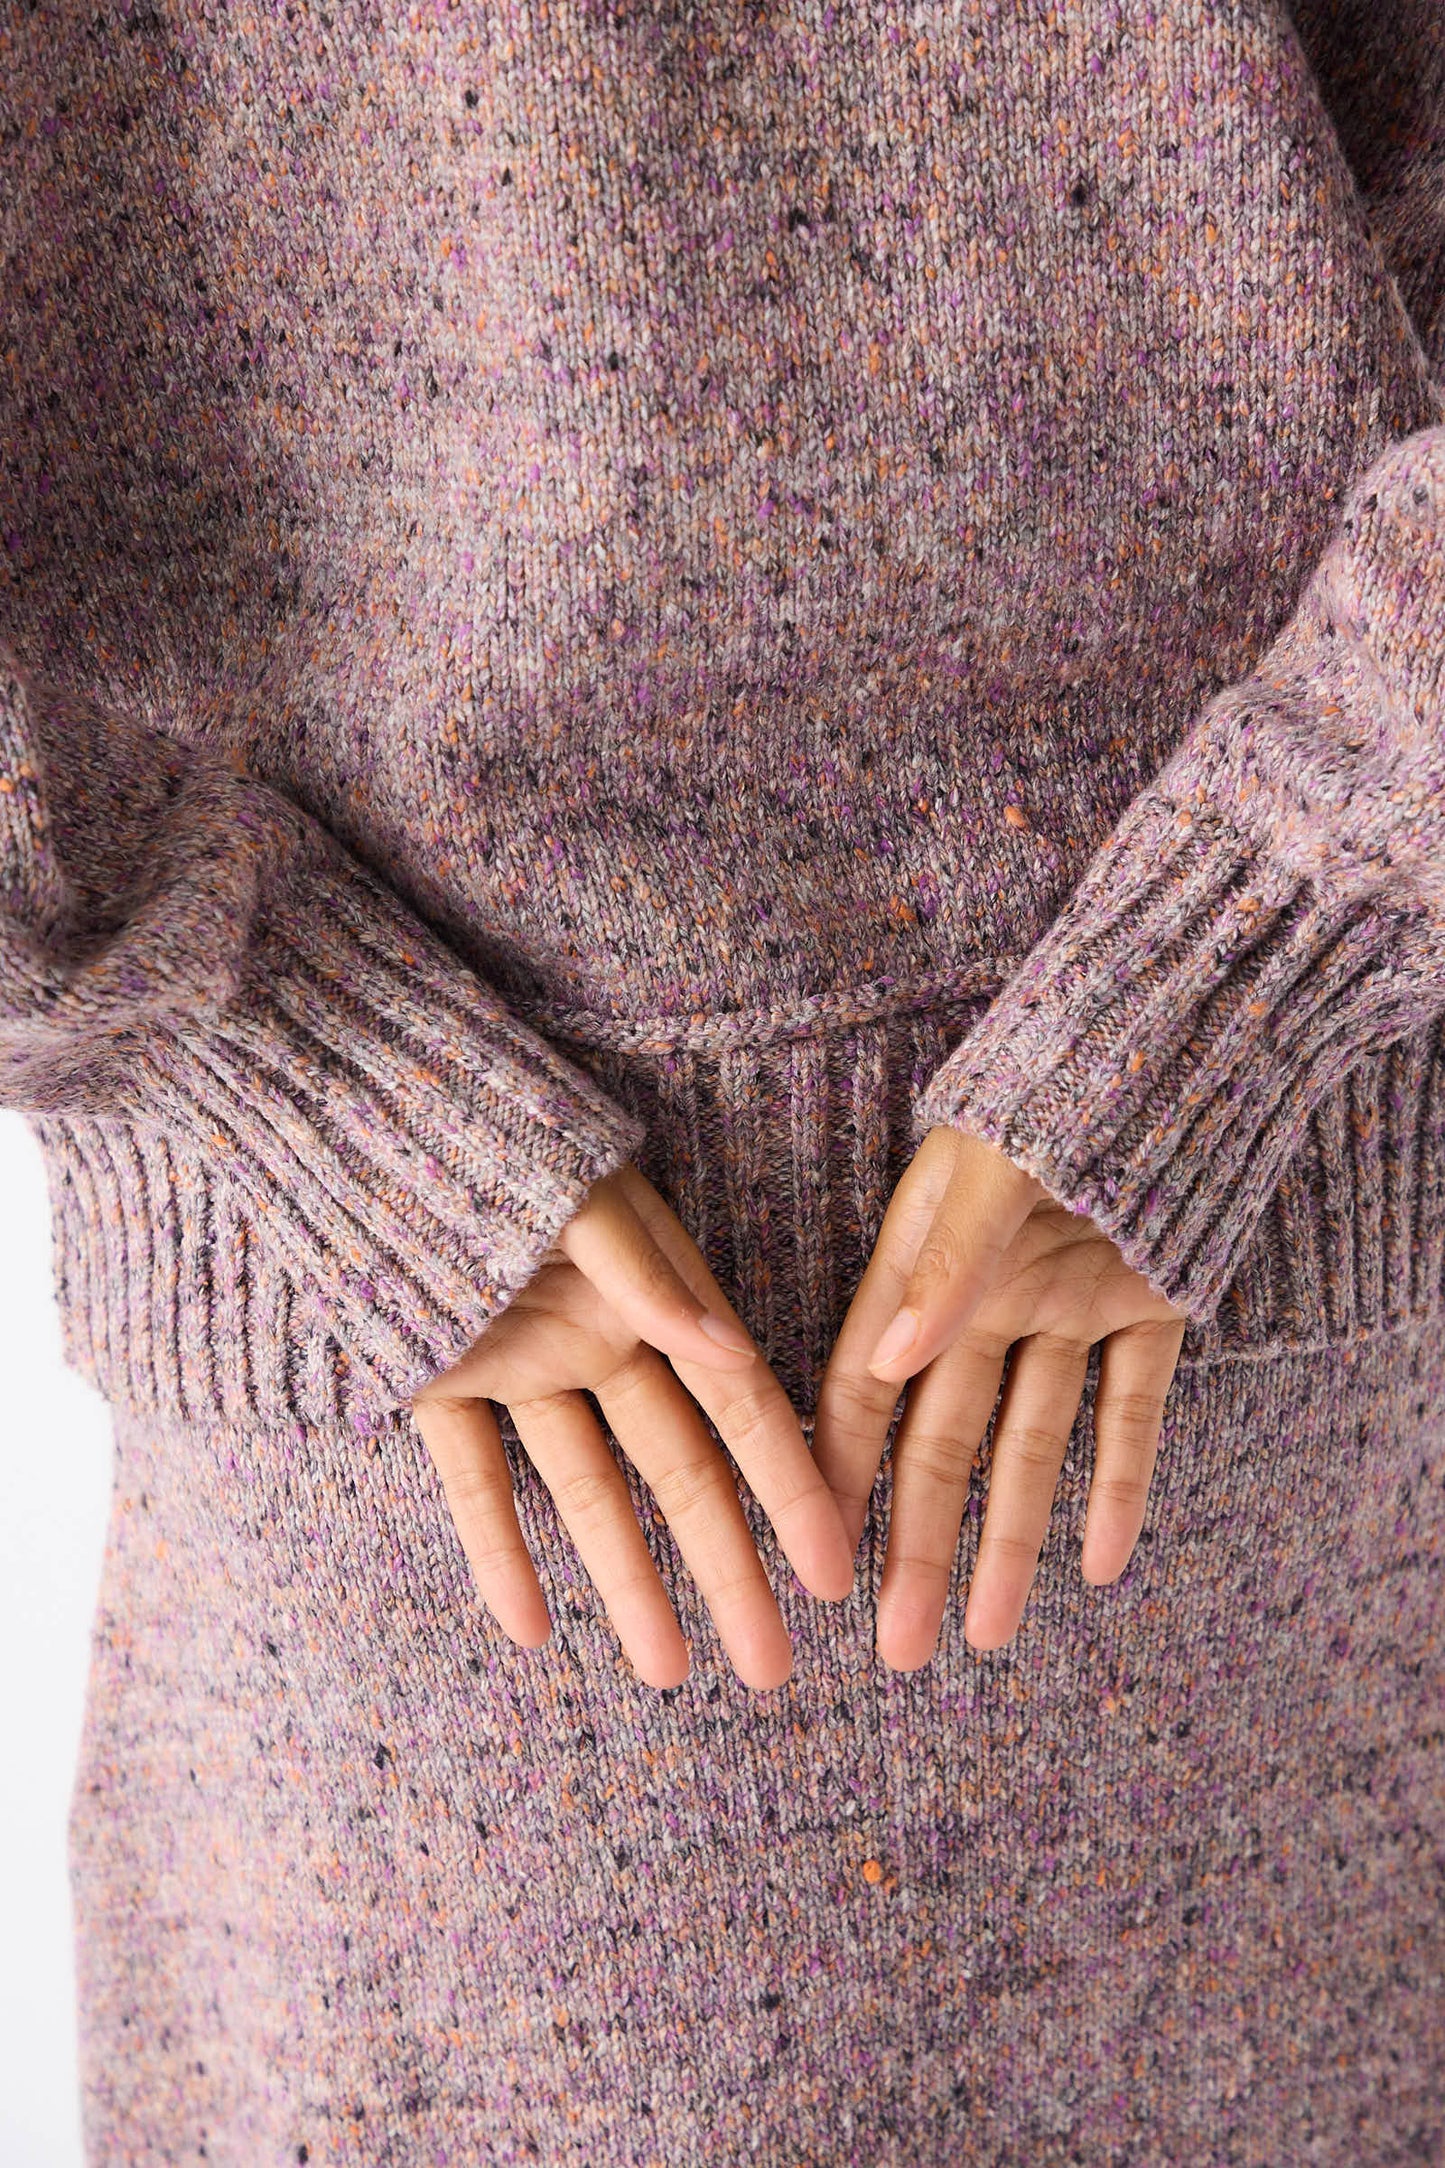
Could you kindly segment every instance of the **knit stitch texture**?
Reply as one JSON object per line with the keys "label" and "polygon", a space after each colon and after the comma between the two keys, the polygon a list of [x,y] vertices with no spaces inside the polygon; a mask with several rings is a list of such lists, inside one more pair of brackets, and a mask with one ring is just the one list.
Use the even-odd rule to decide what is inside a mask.
{"label": "knit stitch texture", "polygon": [[[920,2163],[1389,2163],[1442,2158],[1441,1506],[1445,1401],[1445,21],[1430,0],[791,5],[70,2],[1,10],[0,1101],[30,1114],[48,1157],[66,1349],[116,1406],[118,1478],[73,1827],[88,2144],[101,2162]],[[635,1159],[685,1220],[804,1415],[908,1154],[936,1122],[976,1130],[1097,1221],[1189,1319],[1144,1540],[1116,1587],[1079,1580],[1092,1384],[1079,1414],[1034,1597],[1015,1644],[978,1657],[960,1623],[990,1459],[984,1444],[938,1654],[918,1675],[889,1674],[870,1645],[892,1470],[880,1470],[850,1604],[813,1605],[748,1507],[798,1651],[794,1678],[765,1698],[730,1679],[643,1486],[628,1479],[695,1652],[690,1679],[662,1698],[639,1688],[508,1424],[514,1479],[558,1625],[544,1649],[519,1651],[479,1612],[408,1414],[409,1399],[507,1306],[599,1176]]]}

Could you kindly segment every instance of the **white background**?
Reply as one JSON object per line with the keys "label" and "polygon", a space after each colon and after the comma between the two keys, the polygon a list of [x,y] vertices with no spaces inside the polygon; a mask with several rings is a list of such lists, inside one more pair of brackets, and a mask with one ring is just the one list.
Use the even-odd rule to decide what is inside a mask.
{"label": "white background", "polygon": [[91,1616],[96,1594],[112,1477],[108,1412],[96,1393],[62,1365],[51,1277],[48,1202],[39,1150],[19,1116],[0,1112],[0,1604],[0,2161],[4,2168],[81,2168],[66,1822],[80,1736]]}

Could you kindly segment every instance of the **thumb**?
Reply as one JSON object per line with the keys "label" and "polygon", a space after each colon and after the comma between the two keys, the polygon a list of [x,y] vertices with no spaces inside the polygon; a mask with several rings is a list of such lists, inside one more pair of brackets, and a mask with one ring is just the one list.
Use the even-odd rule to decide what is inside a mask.
{"label": "thumb", "polygon": [[[928,1132],[903,1180],[917,1172],[921,1194],[930,1201],[915,1219],[899,1214],[902,1234],[893,1260],[902,1284],[892,1317],[867,1358],[867,1370],[897,1386],[926,1366],[962,1331],[991,1290],[1006,1252],[1038,1201],[1048,1195],[1042,1184],[992,1145],[968,1131],[941,1124]],[[878,1248],[882,1253],[889,1226],[886,1214]],[[902,1182],[892,1203],[902,1205]]]}
{"label": "thumb", "polygon": [[[640,1171],[628,1165],[592,1184],[585,1200],[556,1236],[557,1245],[637,1336],[666,1355],[707,1367],[738,1370],[760,1357],[758,1348],[726,1301],[690,1237]],[[709,1291],[699,1296],[674,1258],[683,1259]],[[667,1219],[671,1238],[665,1248],[653,1223]]]}

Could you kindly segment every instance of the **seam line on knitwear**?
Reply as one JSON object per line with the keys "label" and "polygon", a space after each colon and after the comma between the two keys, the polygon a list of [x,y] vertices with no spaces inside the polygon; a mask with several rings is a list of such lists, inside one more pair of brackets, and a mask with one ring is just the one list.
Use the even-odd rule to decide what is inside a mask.
{"label": "seam line on knitwear", "polygon": [[607,1050],[644,1052],[735,1046],[817,1036],[939,1004],[994,997],[1027,953],[1026,946],[1012,956],[974,959],[967,964],[910,979],[885,978],[802,997],[785,1005],[705,1009],[673,1016],[663,1014],[625,1016],[532,1002],[513,994],[509,1005],[535,1030],[552,1037],[563,1037]]}

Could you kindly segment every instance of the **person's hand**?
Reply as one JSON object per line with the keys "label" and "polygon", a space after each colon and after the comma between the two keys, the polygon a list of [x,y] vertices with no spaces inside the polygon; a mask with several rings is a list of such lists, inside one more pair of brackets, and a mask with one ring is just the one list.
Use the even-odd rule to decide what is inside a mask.
{"label": "person's hand", "polygon": [[927,1663],[936,1645],[971,1475],[1011,1348],[1007,1382],[996,1420],[988,1497],[964,1620],[965,1639],[976,1649],[994,1649],[1012,1638],[1026,1606],[1094,1341],[1103,1341],[1094,1410],[1096,1449],[1080,1563],[1086,1581],[1106,1584],[1124,1570],[1142,1527],[1164,1407],[1188,1318],[1134,1270],[1093,1220],[1058,1203],[1039,1181],[965,1128],[939,1126],[927,1133],[890,1199],[876,1244],[824,1371],[815,1419],[814,1460],[838,1497],[855,1547],[900,1390],[910,1380],[894,1443],[891,1515],[878,1603],[876,1651],[894,1669]]}
{"label": "person's hand", "polygon": [[[659,1688],[678,1684],[689,1670],[688,1647],[631,1505],[623,1472],[586,1397],[589,1392],[671,1525],[739,1677],[758,1690],[782,1683],[792,1671],[790,1639],[743,1513],[735,1473],[706,1430],[699,1408],[711,1418],[766,1512],[800,1581],[817,1597],[840,1600],[853,1590],[853,1548],[788,1397],[736,1316],[690,1235],[641,1171],[630,1163],[592,1186],[534,1276],[455,1364],[415,1397],[413,1414],[436,1468],[480,1594],[501,1627],[522,1646],[540,1646],[551,1634],[547,1604],[519,1526],[504,1443],[491,1401],[506,1405],[641,1679]],[[700,1321],[707,1315],[719,1328],[716,1340]]]}

